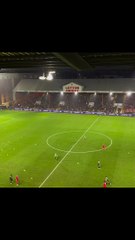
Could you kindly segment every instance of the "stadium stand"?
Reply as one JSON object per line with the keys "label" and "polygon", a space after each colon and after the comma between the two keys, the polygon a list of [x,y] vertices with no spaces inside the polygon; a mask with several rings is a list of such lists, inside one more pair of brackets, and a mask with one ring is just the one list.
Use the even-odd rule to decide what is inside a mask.
{"label": "stadium stand", "polygon": [[[135,78],[99,78],[81,79],[83,78],[75,79],[56,79],[52,81],[41,81],[38,79],[25,79],[21,78],[23,79],[15,83],[12,88],[13,92],[9,91],[11,88],[11,80],[9,86],[9,78],[7,81],[7,89],[3,84],[1,80],[2,95],[1,96],[1,104],[9,101],[9,107],[15,108],[14,107],[38,109],[43,110],[47,109],[48,110],[74,111],[83,111],[113,113],[135,113]],[[74,89],[66,92],[64,90],[64,86],[68,86],[69,83],[75,85]],[[126,92],[131,90],[131,88],[133,93],[130,97],[126,96]],[[77,97],[73,92],[78,91]],[[81,86],[81,91],[79,90],[77,86]],[[111,91],[113,94],[109,95]]]}

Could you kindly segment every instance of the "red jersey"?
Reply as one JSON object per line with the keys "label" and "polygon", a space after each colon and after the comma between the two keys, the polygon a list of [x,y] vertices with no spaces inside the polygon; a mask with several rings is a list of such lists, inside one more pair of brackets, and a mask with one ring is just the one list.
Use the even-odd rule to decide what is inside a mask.
{"label": "red jersey", "polygon": [[106,149],[106,145],[104,144],[102,145],[102,149],[106,150],[104,149]]}
{"label": "red jersey", "polygon": [[104,188],[108,187],[107,186],[106,182],[104,182],[103,185]]}
{"label": "red jersey", "polygon": [[19,181],[19,177],[17,175],[16,177],[16,183],[20,182]]}

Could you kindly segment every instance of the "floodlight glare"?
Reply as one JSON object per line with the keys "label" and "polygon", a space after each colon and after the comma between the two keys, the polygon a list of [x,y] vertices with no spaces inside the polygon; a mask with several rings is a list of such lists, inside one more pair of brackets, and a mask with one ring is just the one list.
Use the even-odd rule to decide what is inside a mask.
{"label": "floodlight glare", "polygon": [[52,74],[49,73],[47,77],[45,78],[50,81],[50,80],[54,79],[53,78]]}
{"label": "floodlight glare", "polygon": [[40,81],[41,80],[45,80],[46,78],[44,74],[41,76],[39,76]]}
{"label": "floodlight glare", "polygon": [[44,72],[42,76],[39,76],[39,79],[42,80],[52,80],[53,79],[53,75],[51,74],[55,73],[55,71],[51,71],[49,72],[47,77],[46,78]]}
{"label": "floodlight glare", "polygon": [[131,96],[132,92],[130,91],[128,91],[127,94],[127,96]]}

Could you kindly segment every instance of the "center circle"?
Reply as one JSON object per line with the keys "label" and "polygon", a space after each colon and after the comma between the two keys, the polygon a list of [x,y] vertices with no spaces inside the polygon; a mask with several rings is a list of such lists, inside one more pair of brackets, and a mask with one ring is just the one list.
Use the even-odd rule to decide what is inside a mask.
{"label": "center circle", "polygon": [[[82,154],[86,153],[102,151],[102,145],[104,144],[106,145],[106,149],[110,148],[112,144],[112,139],[106,135],[102,133],[94,131],[90,131],[85,134],[84,133],[80,135],[81,131],[65,131],[63,132],[55,133],[47,138],[46,142],[48,146],[57,151],[59,151],[67,153],[70,151],[70,153],[78,153]],[[74,151],[70,150],[75,144],[75,148],[77,145],[81,145],[79,147],[80,150],[78,151]],[[92,148],[93,147],[94,149],[87,150],[87,148],[85,151],[85,146],[88,147]],[[62,149],[62,145],[65,144],[64,149]],[[79,142],[76,144],[77,140]],[[65,151],[65,148],[69,148],[67,149]],[[66,142],[65,140],[66,138]],[[84,147],[84,151],[83,149]],[[82,148],[82,152],[81,150]],[[63,135],[65,136],[62,136]]]}

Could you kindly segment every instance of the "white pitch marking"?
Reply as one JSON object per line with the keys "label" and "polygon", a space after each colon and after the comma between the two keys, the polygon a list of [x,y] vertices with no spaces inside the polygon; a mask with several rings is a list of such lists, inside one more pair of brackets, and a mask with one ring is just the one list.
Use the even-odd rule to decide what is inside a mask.
{"label": "white pitch marking", "polygon": [[95,123],[100,117],[96,118],[96,119],[88,128],[76,142],[65,155],[61,160],[50,173],[40,185],[39,188],[43,187],[42,186],[48,179],[53,173],[57,168],[69,154],[72,150],[78,143],[84,135],[88,132],[91,127],[92,129],[92,127]]}
{"label": "white pitch marking", "polygon": [[[57,148],[49,144],[48,140],[53,137],[57,135],[68,133],[70,132],[59,132],[61,133],[56,133],[48,137],[48,139],[46,141],[47,145],[53,149],[59,151],[67,153],[68,151],[60,149],[61,148]],[[91,132],[96,134],[99,135],[103,136],[110,140],[110,144],[106,147],[106,149],[110,148],[112,144],[112,139],[106,135],[102,133],[98,132],[91,131]],[[101,147],[100,149],[90,150],[91,151],[77,152],[71,151],[71,153],[75,154],[79,154],[77,153],[82,154],[94,152],[102,151],[103,150]],[[79,131],[74,132],[77,133],[81,131]]]}

